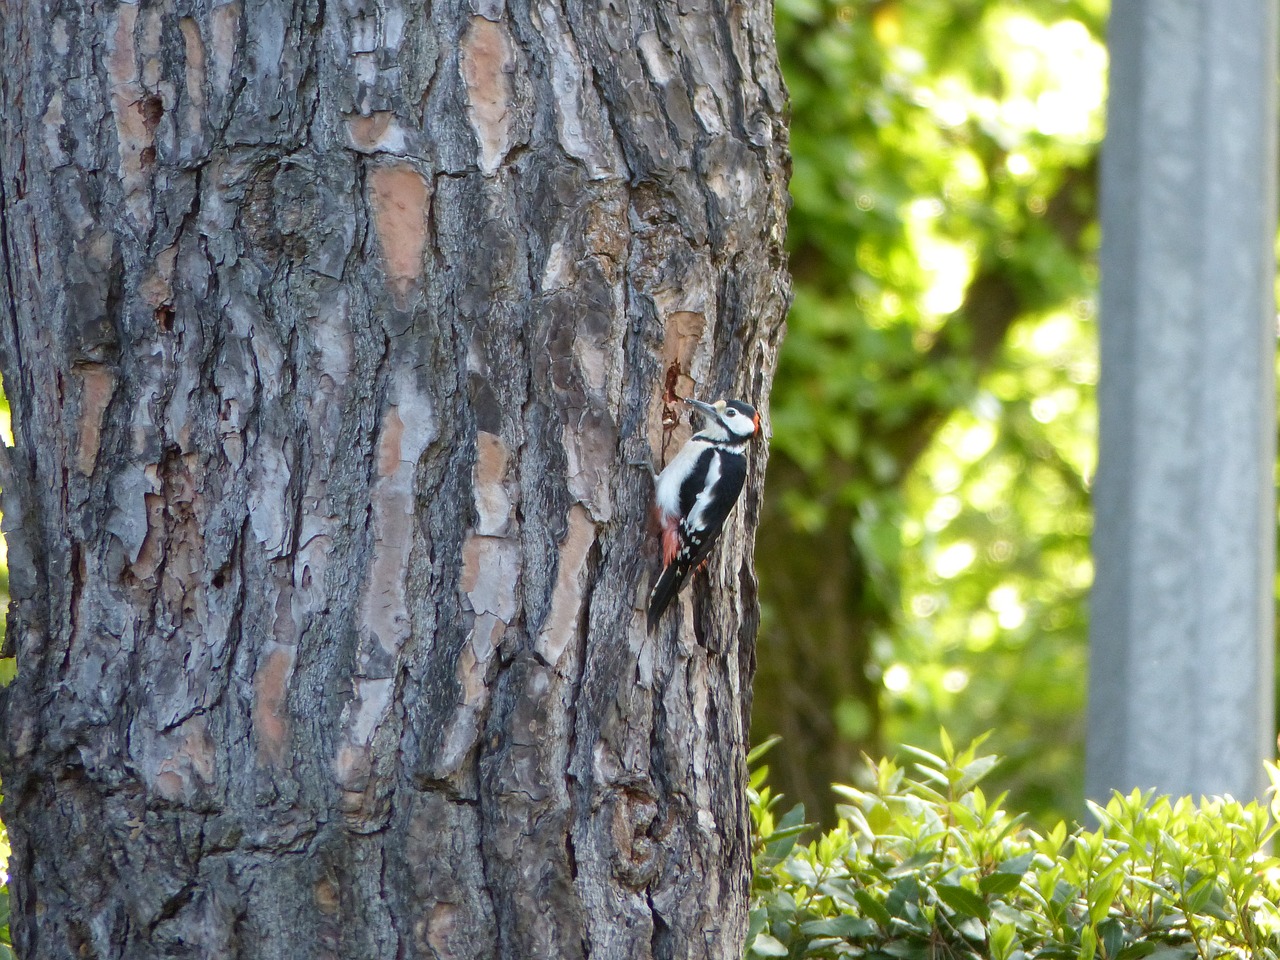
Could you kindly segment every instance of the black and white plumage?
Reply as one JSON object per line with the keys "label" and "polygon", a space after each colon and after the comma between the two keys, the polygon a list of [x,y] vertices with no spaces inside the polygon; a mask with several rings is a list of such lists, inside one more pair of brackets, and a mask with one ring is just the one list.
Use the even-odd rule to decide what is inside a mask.
{"label": "black and white plumage", "polygon": [[705,426],[690,439],[656,479],[656,506],[661,533],[664,568],[651,593],[648,610],[648,628],[652,630],[691,572],[704,563],[743,487],[747,471],[746,445],[760,433],[760,416],[751,405],[735,400],[706,403],[696,400],[686,400],[706,417]]}

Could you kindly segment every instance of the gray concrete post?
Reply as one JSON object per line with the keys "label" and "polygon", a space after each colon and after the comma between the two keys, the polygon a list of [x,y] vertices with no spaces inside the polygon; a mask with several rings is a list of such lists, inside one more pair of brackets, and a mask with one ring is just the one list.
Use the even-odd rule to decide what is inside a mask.
{"label": "gray concrete post", "polygon": [[1096,578],[1091,601],[1091,645],[1086,792],[1095,799],[1137,786],[1174,794],[1259,796],[1266,784],[1262,760],[1274,756],[1275,319],[1277,0],[1116,0],[1109,27],[1111,89],[1102,165],[1100,461],[1094,489]]}

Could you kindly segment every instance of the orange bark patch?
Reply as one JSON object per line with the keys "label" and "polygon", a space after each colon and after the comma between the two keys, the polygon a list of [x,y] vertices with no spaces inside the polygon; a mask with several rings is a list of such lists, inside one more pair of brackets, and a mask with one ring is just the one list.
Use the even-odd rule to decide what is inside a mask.
{"label": "orange bark patch", "polygon": [[123,3],[116,7],[115,28],[108,41],[109,52],[106,63],[111,92],[111,106],[116,128],[119,170],[128,209],[139,224],[150,226],[150,205],[146,189],[150,166],[154,161],[154,124],[148,122],[143,89],[140,83],[134,36],[138,12],[138,6]]}
{"label": "orange bark patch", "polygon": [[560,545],[557,579],[547,620],[537,640],[537,651],[552,666],[557,663],[576,631],[582,609],[583,579],[590,548],[595,541],[595,526],[585,508],[580,504],[574,504],[568,512],[566,536]]}
{"label": "orange bark patch", "polygon": [[134,31],[138,12],[137,5],[119,4],[116,11],[115,31],[111,40],[107,66],[109,80],[114,86],[137,81],[137,72],[135,57]]}
{"label": "orange bark patch", "polygon": [[164,18],[159,4],[144,6],[141,16],[141,26],[138,51],[141,56],[140,80],[147,89],[156,89],[162,79],[162,63],[160,59],[161,37]]}
{"label": "orange bark patch", "polygon": [[357,676],[352,679],[353,695],[344,710],[342,720],[342,739],[332,764],[332,771],[343,794],[340,801],[341,808],[346,815],[358,813],[364,808],[365,796],[373,770],[373,758],[370,745],[379,726],[390,711],[394,694],[394,679],[375,679]]}
{"label": "orange bark patch", "polygon": [[353,147],[362,152],[370,153],[382,150],[394,152],[401,152],[405,146],[405,135],[392,111],[376,111],[367,116],[353,115],[347,119],[348,134]]}
{"label": "orange bark patch", "polygon": [[[687,398],[695,392],[696,383],[689,374],[706,329],[706,315],[700,312],[678,310],[668,314],[664,325],[665,331],[663,346],[664,369],[674,369],[678,371],[674,385],[674,392],[680,397]],[[660,395],[654,398],[651,408],[649,438],[651,449],[658,452],[663,449],[663,431],[661,423],[663,400]],[[668,439],[667,446],[669,452],[677,451],[691,431],[684,428],[677,428],[677,434]],[[660,470],[664,464],[660,463],[654,465]]]}
{"label": "orange bark patch", "polygon": [[228,90],[230,74],[237,49],[241,8],[239,0],[215,7],[210,16],[211,48],[214,87],[223,94]]}
{"label": "orange bark patch", "polygon": [[461,41],[461,66],[468,99],[468,114],[479,145],[478,165],[487,174],[494,173],[511,146],[511,103],[514,93],[511,76],[514,68],[514,56],[510,36],[505,25],[474,15]]}
{"label": "orange bark patch", "polygon": [[202,121],[202,113],[205,103],[204,85],[206,76],[206,52],[198,23],[191,17],[182,17],[179,23],[184,40],[185,52],[185,72],[186,84],[185,95],[186,109],[184,119],[188,132],[195,134],[199,132]]}
{"label": "orange bark patch", "polygon": [[161,760],[153,781],[156,792],[167,800],[173,801],[190,799],[201,785],[212,784],[214,776],[214,748],[203,717],[195,717],[183,724],[182,738],[171,755]]}
{"label": "orange bark patch", "polygon": [[149,581],[155,574],[163,557],[165,545],[165,500],[163,496],[153,493],[146,493],[144,498],[147,521],[147,531],[136,558],[131,566],[131,573],[141,581]]}
{"label": "orange bark patch", "polygon": [[366,150],[373,149],[380,141],[385,134],[394,115],[391,111],[377,111],[368,116],[354,116],[348,119],[348,128],[354,147]]}
{"label": "orange bark patch", "polygon": [[369,173],[370,190],[369,203],[389,286],[401,307],[423,270],[423,257],[427,241],[429,193],[427,182],[413,166],[404,163],[375,166]]}
{"label": "orange bark patch", "polygon": [[260,664],[254,676],[254,699],[252,713],[259,760],[276,766],[285,760],[289,731],[287,708],[287,687],[294,664],[294,651],[288,647],[275,647]]}
{"label": "orange bark patch", "polygon": [[676,365],[681,372],[675,391],[682,397],[688,397],[694,386],[692,379],[688,375],[695,352],[701,341],[706,327],[706,316],[700,312],[676,311],[669,315],[665,323],[664,356],[664,366]]}
{"label": "orange bark patch", "polygon": [[335,884],[325,878],[314,885],[314,895],[317,905],[321,912],[330,915],[337,914],[340,903],[339,890]]}
{"label": "orange bark patch", "polygon": [[289,644],[296,642],[297,632],[297,625],[292,611],[293,591],[285,579],[284,584],[277,597],[275,605],[275,614],[272,631],[278,643]]}
{"label": "orange bark patch", "polygon": [[468,594],[475,589],[480,576],[481,559],[482,559],[480,539],[472,535],[465,540],[462,549],[462,568],[459,583],[461,591]]}
{"label": "orange bark patch", "polygon": [[170,303],[172,299],[172,279],[177,250],[176,244],[169,246],[158,254],[152,268],[140,285],[139,291],[148,304],[157,308]]}
{"label": "orange bark patch", "polygon": [[386,477],[394,474],[401,464],[401,450],[405,424],[399,415],[397,407],[390,406],[384,416],[379,440],[378,457],[378,472],[380,476]]}
{"label": "orange bark patch", "polygon": [[479,431],[477,441],[477,458],[473,473],[474,499],[478,515],[477,534],[499,536],[507,534],[512,504],[506,486],[508,471],[508,451],[500,436],[484,431]]}
{"label": "orange bark patch", "polygon": [[387,653],[396,654],[410,635],[410,619],[405,590],[414,531],[414,475],[417,461],[437,430],[428,398],[413,388],[413,371],[401,369],[395,373],[392,401],[384,412],[380,429],[376,462],[378,475],[371,494],[374,541],[372,561],[368,569],[361,602],[361,663],[371,654],[370,640],[376,643]]}
{"label": "orange bark patch", "polygon": [[442,957],[453,956],[449,941],[455,926],[455,919],[458,909],[455,905],[445,902],[437,902],[432,908],[427,924],[427,942],[436,955]]}
{"label": "orange bark patch", "polygon": [[[457,676],[462,685],[464,703],[471,703],[485,694],[484,673],[484,664],[480,664],[476,657],[473,647],[467,646],[462,649],[458,655]],[[493,618],[485,617],[489,623],[493,623]]]}
{"label": "orange bark patch", "polygon": [[82,381],[81,404],[76,464],[78,471],[85,476],[92,474],[100,447],[103,417],[114,392],[115,378],[111,370],[103,364],[89,364],[78,369]]}
{"label": "orange bark patch", "polygon": [[214,774],[214,747],[203,718],[197,717],[191,721],[192,729],[188,732],[184,744],[184,752],[189,760],[193,771],[204,783],[212,783]]}
{"label": "orange bark patch", "polygon": [[345,789],[342,804],[344,810],[359,810],[363,798],[362,793],[366,785],[371,767],[368,747],[347,744],[339,748],[333,764],[333,772],[336,780]]}
{"label": "orange bark patch", "polygon": [[164,798],[171,801],[178,800],[183,795],[185,782],[181,775],[172,770],[166,770],[155,777],[155,788],[157,793]]}

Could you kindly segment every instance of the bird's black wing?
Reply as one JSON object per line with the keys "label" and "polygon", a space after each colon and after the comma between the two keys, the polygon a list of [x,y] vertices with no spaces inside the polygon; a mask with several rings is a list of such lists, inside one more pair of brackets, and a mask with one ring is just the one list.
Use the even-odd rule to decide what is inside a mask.
{"label": "bird's black wing", "polygon": [[682,518],[680,525],[681,548],[674,561],[664,569],[651,593],[647,617],[649,631],[654,628],[665,610],[684,584],[690,571],[696,569],[706,558],[720,535],[725,521],[740,495],[745,482],[747,466],[746,457],[737,451],[709,450],[700,460],[699,465],[681,490],[681,509],[686,518],[691,511],[697,495],[702,487],[713,456],[719,459],[720,476],[711,500],[703,509],[699,531],[690,529]]}
{"label": "bird's black wing", "polygon": [[682,528],[683,538],[692,550],[689,566],[695,569],[704,561],[721,534],[725,521],[739,497],[745,482],[747,467],[746,457],[738,452],[718,451],[720,476],[710,503],[704,508],[701,519],[702,532],[700,536],[693,531]]}

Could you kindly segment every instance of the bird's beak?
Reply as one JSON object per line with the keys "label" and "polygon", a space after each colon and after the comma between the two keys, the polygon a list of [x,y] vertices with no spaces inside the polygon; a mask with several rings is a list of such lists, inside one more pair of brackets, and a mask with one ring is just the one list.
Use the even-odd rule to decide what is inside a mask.
{"label": "bird's beak", "polygon": [[694,407],[707,416],[713,418],[718,417],[719,413],[718,409],[711,404],[691,398],[687,398],[685,402]]}

